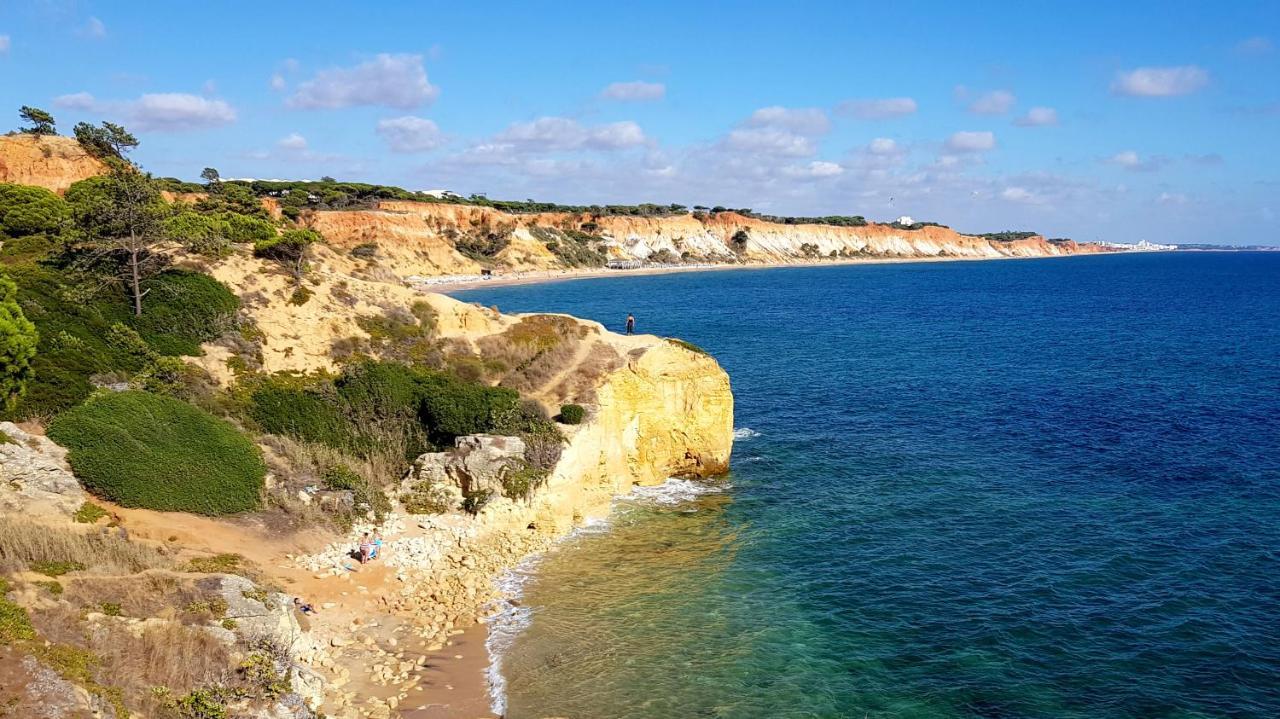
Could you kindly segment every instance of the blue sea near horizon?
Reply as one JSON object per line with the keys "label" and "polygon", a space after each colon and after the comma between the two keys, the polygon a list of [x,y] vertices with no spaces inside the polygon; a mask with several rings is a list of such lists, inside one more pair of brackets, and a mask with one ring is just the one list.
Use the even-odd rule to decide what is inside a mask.
{"label": "blue sea near horizon", "polygon": [[1280,717],[1280,253],[1161,253],[1043,260],[835,266],[620,277],[461,291],[455,296],[512,312],[563,311],[620,329],[629,311],[642,331],[684,338],[713,353],[733,379],[738,433],[730,474],[696,492],[648,492],[620,503],[607,530],[573,537],[543,559],[523,592],[532,620],[504,657],[510,719],[563,716],[579,719],[910,717],[967,718]]}

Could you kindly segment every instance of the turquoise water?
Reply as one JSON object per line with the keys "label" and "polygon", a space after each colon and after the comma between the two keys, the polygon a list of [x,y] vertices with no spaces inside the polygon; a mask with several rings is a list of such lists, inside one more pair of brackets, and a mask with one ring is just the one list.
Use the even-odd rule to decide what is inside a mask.
{"label": "turquoise water", "polygon": [[704,492],[650,494],[621,502],[608,531],[581,534],[544,558],[523,597],[533,619],[505,657],[510,718],[869,717],[1280,717],[1280,253],[1135,255],[1049,260],[735,271],[578,281],[457,293],[459,297],[512,311],[564,311],[619,327],[630,311],[643,331],[686,338],[713,353],[733,378],[739,431],[730,475]]}

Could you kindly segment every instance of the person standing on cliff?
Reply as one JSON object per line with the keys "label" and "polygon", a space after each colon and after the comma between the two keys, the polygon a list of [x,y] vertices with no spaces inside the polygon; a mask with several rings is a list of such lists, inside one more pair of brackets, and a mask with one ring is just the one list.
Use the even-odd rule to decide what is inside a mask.
{"label": "person standing on cliff", "polygon": [[635,326],[635,320],[633,315],[629,313],[626,320],[626,334],[630,335],[634,334]]}

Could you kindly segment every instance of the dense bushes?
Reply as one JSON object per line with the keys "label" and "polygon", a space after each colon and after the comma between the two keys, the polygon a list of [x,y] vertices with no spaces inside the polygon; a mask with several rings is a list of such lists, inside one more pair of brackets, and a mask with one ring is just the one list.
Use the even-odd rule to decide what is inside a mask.
{"label": "dense bushes", "polygon": [[92,493],[124,506],[215,515],[251,510],[257,507],[266,469],[257,446],[230,425],[182,401],[138,391],[103,394],[57,417],[49,427],[49,436],[69,450],[68,459],[78,478]]}
{"label": "dense bushes", "polygon": [[178,270],[171,270],[144,282],[143,286],[148,292],[148,307],[144,315],[135,319],[133,325],[147,342],[158,352],[169,355],[199,355],[201,343],[215,339],[233,326],[235,316],[239,308],[239,299],[225,285],[208,275]]}
{"label": "dense bushes", "polygon": [[249,414],[263,431],[321,444],[361,456],[380,449],[395,448],[410,460],[433,445],[449,445],[455,437],[468,434],[518,429],[512,425],[520,407],[519,396],[515,391],[466,382],[449,375],[391,362],[369,361],[350,365],[340,377],[281,375],[259,379],[249,398]]}
{"label": "dense bushes", "polygon": [[42,187],[0,183],[0,233],[14,238],[40,234],[57,234],[71,221],[70,206],[54,193]]}
{"label": "dense bushes", "polygon": [[1036,236],[1037,233],[1032,231],[1001,231],[1003,232],[987,233],[981,234],[976,236],[992,241],[999,242],[1010,242],[1022,240]]}
{"label": "dense bushes", "polygon": [[576,425],[581,423],[585,417],[585,410],[581,405],[575,404],[568,404],[562,406],[560,410],[559,419],[562,423],[570,425]]}
{"label": "dense bushes", "polygon": [[509,389],[469,383],[444,375],[434,375],[424,383],[424,390],[421,401],[421,418],[433,438],[443,440],[464,435],[491,431],[519,407],[519,393]]}
{"label": "dense bushes", "polygon": [[604,241],[602,237],[575,230],[560,230],[552,228],[535,226],[529,228],[530,233],[541,242],[567,267],[602,267],[607,263],[608,256],[602,248]]}
{"label": "dense bushes", "polygon": [[16,300],[16,284],[4,274],[0,274],[0,408],[7,410],[12,409],[18,399],[25,393],[27,384],[32,377],[31,361],[35,355],[38,341],[37,329],[24,315]]}
{"label": "dense bushes", "polygon": [[148,359],[131,349],[110,341],[113,325],[119,324],[136,330],[149,347],[163,355],[200,354],[200,344],[220,336],[232,324],[239,300],[222,284],[203,274],[172,270],[151,278],[142,284],[149,294],[146,314],[135,318],[124,295],[115,293],[87,293],[80,278],[68,272],[41,265],[10,266],[8,272],[17,284],[17,300],[27,318],[35,324],[40,336],[38,351],[31,363],[34,373],[26,394],[7,415],[15,418],[48,417],[85,399],[92,392],[94,375],[131,375],[143,369]]}

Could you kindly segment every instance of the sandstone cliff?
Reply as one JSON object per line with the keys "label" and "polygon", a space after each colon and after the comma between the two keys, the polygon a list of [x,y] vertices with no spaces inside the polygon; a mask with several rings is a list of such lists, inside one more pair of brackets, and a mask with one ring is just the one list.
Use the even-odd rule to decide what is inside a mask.
{"label": "sandstone cliff", "polygon": [[[661,217],[601,216],[555,212],[516,214],[485,207],[424,202],[384,201],[374,210],[315,212],[308,221],[336,247],[348,251],[359,245],[373,245],[401,274],[427,277],[475,274],[482,265],[457,251],[459,238],[489,234],[506,237],[508,245],[484,263],[499,272],[513,272],[566,269],[569,265],[549,249],[550,243],[567,240],[565,232],[588,232],[600,238],[600,245],[612,259],[759,264],[782,264],[833,259],[847,260],[885,258],[962,258],[1047,257],[1107,251],[1098,245],[1048,241],[1040,236],[1005,243],[963,234],[949,228],[928,226],[913,230],[873,223],[854,228],[820,224],[781,224],[730,212],[710,214],[679,214]],[[733,237],[745,232],[745,244],[733,245]]]}
{"label": "sandstone cliff", "polygon": [[106,167],[98,160],[90,155],[72,138],[57,136],[40,136],[24,134],[0,136],[0,182],[41,186],[59,193],[64,192],[75,182],[103,173]]}

